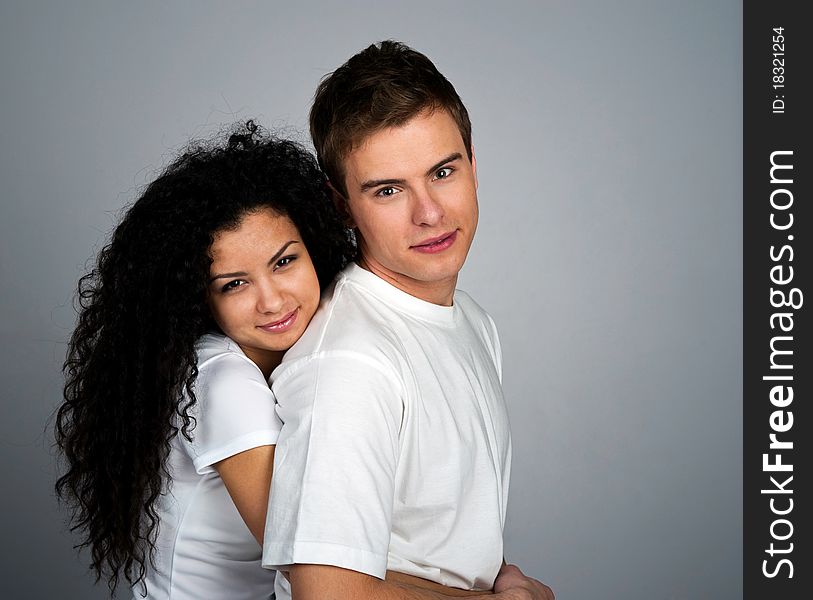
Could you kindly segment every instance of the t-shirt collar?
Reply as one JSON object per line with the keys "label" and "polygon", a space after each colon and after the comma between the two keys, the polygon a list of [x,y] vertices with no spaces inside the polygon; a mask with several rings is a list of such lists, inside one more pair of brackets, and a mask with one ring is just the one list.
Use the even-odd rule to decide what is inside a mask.
{"label": "t-shirt collar", "polygon": [[446,325],[454,324],[458,310],[456,306],[442,306],[421,299],[411,295],[394,286],[378,276],[354,263],[350,263],[343,272],[343,276],[348,280],[357,284],[391,306],[413,317]]}

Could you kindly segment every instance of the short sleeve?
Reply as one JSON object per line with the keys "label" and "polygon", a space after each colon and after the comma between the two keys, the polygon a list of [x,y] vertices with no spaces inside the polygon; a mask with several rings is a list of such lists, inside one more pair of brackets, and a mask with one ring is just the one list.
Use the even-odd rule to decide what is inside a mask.
{"label": "short sleeve", "polygon": [[400,427],[403,414],[403,387],[392,370],[365,355],[351,352],[326,352],[318,356],[301,359],[279,374],[273,385],[284,426],[277,446],[274,476],[266,525],[263,567],[282,569],[293,564],[325,564],[353,570],[381,578],[385,575],[391,530]]}
{"label": "short sleeve", "polygon": [[502,351],[498,331],[495,323],[489,314],[485,313],[489,324],[491,343],[490,349],[493,354],[494,362],[500,382],[501,384],[503,375],[502,370]]}
{"label": "short sleeve", "polygon": [[199,372],[195,386],[196,405],[190,410],[196,421],[191,442],[181,437],[199,475],[214,471],[212,465],[231,456],[256,447],[275,444],[281,428],[281,422],[276,414],[274,397],[259,368],[247,358],[234,352],[223,352],[199,365]]}

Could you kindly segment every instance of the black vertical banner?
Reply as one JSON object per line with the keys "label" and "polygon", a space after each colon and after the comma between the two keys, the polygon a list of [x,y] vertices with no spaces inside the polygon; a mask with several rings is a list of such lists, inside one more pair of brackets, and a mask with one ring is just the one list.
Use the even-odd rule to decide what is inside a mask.
{"label": "black vertical banner", "polygon": [[813,77],[813,25],[801,14],[806,2],[760,0],[744,3],[744,352],[744,599],[791,600],[813,598],[813,536],[810,529],[812,475],[809,462],[813,453],[811,380],[813,376],[810,317],[813,290],[810,286],[811,257],[809,239],[812,234],[813,173],[810,111],[813,107],[810,90]]}

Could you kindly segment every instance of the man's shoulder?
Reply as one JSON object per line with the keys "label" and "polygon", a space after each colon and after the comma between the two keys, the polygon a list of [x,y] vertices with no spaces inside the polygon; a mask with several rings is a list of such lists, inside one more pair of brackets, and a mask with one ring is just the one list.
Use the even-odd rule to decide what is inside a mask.
{"label": "man's shoulder", "polygon": [[484,326],[489,329],[496,329],[493,319],[488,312],[467,293],[463,290],[457,289],[454,296],[455,305],[459,308],[461,313],[467,321],[477,326]]}
{"label": "man's shoulder", "polygon": [[336,282],[324,294],[320,305],[306,331],[297,343],[286,353],[284,361],[287,362],[321,353],[347,351],[351,352],[377,354],[393,344],[397,337],[386,314],[386,306],[377,298],[355,284],[350,280],[340,275]]}
{"label": "man's shoulder", "polygon": [[474,300],[470,294],[460,289],[456,289],[454,295],[454,302],[464,314],[470,315],[475,318],[490,319],[489,315],[481,305]]}

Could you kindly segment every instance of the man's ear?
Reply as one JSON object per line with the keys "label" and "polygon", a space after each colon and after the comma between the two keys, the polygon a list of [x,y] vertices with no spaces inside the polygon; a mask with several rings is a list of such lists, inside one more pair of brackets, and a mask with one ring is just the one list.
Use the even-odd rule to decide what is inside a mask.
{"label": "man's ear", "polygon": [[348,228],[353,229],[355,228],[355,223],[349,211],[347,200],[328,179],[327,185],[332,197],[335,206],[341,217],[343,225]]}
{"label": "man's ear", "polygon": [[476,159],[473,144],[471,147],[471,161],[475,184],[475,190],[477,190],[478,186],[477,172],[476,165]]}

